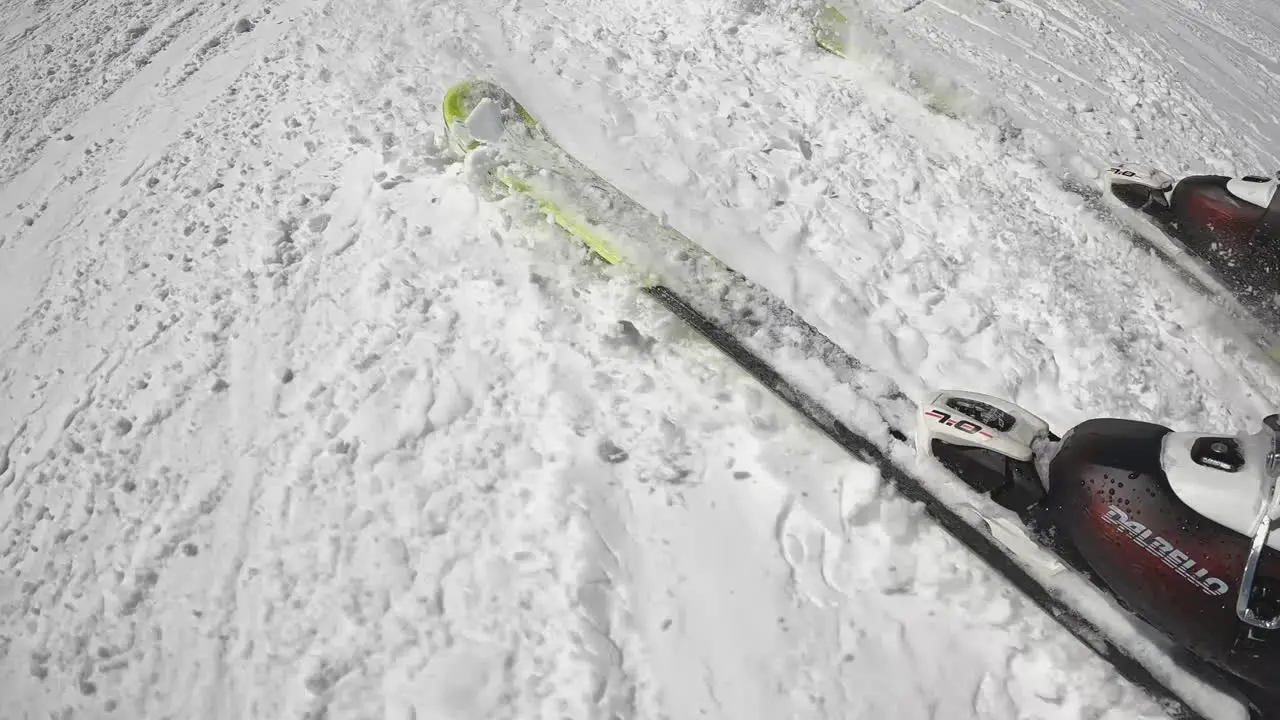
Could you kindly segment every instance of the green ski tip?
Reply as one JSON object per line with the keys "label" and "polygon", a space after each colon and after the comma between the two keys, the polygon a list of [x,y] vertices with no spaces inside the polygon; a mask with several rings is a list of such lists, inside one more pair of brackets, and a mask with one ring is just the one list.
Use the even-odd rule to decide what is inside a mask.
{"label": "green ski tip", "polygon": [[492,82],[481,80],[469,80],[456,83],[447,90],[442,105],[442,112],[445,130],[452,147],[461,154],[466,154],[483,144],[464,131],[466,122],[475,108],[485,99],[493,100],[502,108],[512,110],[526,126],[533,128],[537,127],[537,122],[513,96],[500,86]]}
{"label": "green ski tip", "polygon": [[818,47],[840,57],[846,57],[847,48],[845,42],[848,19],[842,12],[832,6],[827,6],[818,14],[815,24],[815,41]]}
{"label": "green ski tip", "polygon": [[[477,107],[485,100],[495,101],[506,118],[516,117],[531,133],[510,133],[510,129],[505,130],[503,140],[499,141],[508,157],[519,157],[530,141],[540,143],[543,149],[554,148],[555,152],[568,156],[539,126],[535,118],[505,89],[491,81],[469,80],[456,83],[447,90],[442,105],[444,127],[450,146],[460,155],[465,156],[486,143],[473,135],[467,125]],[[583,243],[591,252],[610,265],[620,264],[624,258],[609,239],[609,230],[590,221],[583,212],[573,207],[573,203],[544,184],[515,174],[507,168],[499,168],[493,177],[510,191],[531,199],[543,214],[568,233]]]}

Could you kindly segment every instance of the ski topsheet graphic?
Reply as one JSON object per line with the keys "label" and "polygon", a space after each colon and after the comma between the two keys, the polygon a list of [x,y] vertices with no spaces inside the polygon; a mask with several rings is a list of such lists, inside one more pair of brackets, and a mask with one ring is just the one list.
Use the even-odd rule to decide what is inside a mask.
{"label": "ski topsheet graphic", "polygon": [[[1205,711],[1195,709],[1196,698],[1183,698],[1170,688],[1167,666],[1153,670],[1138,657],[1165,650],[1158,644],[1133,651],[1071,605],[1056,585],[1039,576],[1053,564],[1050,554],[1036,562],[1021,561],[992,531],[1000,526],[999,509],[958,496],[954,487],[944,490],[901,466],[891,452],[852,429],[764,359],[772,349],[787,346],[834,368],[861,369],[860,363],[816,330],[778,298],[719,261],[567,153],[508,91],[486,81],[465,81],[449,89],[443,105],[444,124],[451,146],[470,163],[473,177],[488,178],[489,187],[524,198],[604,262],[633,277],[646,294],[701,335],[853,457],[876,466],[900,495],[919,503],[947,531],[1134,684],[1143,688],[1174,718],[1202,718]],[[909,422],[916,405],[900,392],[876,392],[868,388],[888,426],[894,443],[908,443]],[[1180,670],[1209,685],[1221,685],[1220,677],[1195,663]]]}

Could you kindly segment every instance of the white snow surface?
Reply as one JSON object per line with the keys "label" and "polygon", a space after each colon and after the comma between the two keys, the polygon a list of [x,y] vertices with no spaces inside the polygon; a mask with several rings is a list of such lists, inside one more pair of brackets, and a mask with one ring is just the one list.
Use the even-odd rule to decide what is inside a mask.
{"label": "white snow surface", "polygon": [[[1280,134],[1274,62],[1280,15],[1271,1],[869,0],[855,10],[850,61],[812,48],[803,2],[534,0],[140,3],[9,0],[0,5],[3,94],[0,156],[0,678],[5,718],[273,718],[1161,718],[1161,710],[909,505],[659,309],[580,262],[582,251],[514,202],[478,197],[440,135],[440,98],[453,81],[483,75],[510,86],[569,150],[729,263],[775,291],[883,378],[914,394],[942,385],[996,393],[1026,405],[1060,429],[1100,413],[1154,420],[1179,428],[1251,429],[1280,396],[1280,381],[1219,312],[1059,185],[1060,176],[1124,155],[1179,173],[1271,171]],[[774,360],[875,441],[888,437],[874,405],[799,357]]]}

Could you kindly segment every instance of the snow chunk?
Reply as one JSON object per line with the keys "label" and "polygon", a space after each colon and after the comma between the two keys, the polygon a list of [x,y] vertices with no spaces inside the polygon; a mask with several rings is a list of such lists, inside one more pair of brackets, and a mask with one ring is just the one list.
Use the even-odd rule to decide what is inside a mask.
{"label": "snow chunk", "polygon": [[466,119],[466,127],[474,139],[487,143],[493,143],[499,141],[503,134],[505,124],[503,120],[501,106],[492,99],[485,97],[479,102]]}
{"label": "snow chunk", "polygon": [[855,463],[840,485],[840,509],[842,521],[850,525],[859,525],[873,519],[873,514],[866,511],[872,507],[878,495],[881,483],[881,471],[875,466],[864,463]]}

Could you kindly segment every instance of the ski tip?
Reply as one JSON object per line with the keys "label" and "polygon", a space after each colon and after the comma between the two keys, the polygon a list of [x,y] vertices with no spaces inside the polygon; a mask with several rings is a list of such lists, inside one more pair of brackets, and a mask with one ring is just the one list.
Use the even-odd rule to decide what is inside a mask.
{"label": "ski tip", "polygon": [[448,88],[445,95],[442,108],[445,123],[447,127],[466,118],[465,100],[473,85],[472,81],[462,81]]}
{"label": "ski tip", "polygon": [[463,80],[447,88],[442,104],[442,112],[445,130],[451,144],[457,152],[464,155],[484,144],[484,140],[468,130],[467,125],[474,111],[486,100],[495,103],[501,111],[513,113],[525,126],[532,129],[538,126],[536,119],[506,90],[495,83],[484,80]]}
{"label": "ski tip", "polygon": [[829,5],[823,8],[816,17],[814,35],[817,46],[826,51],[843,58],[847,57],[846,34],[848,19],[841,11]]}
{"label": "ski tip", "polygon": [[[465,156],[481,146],[500,142],[523,129],[542,136],[548,142],[546,147],[558,147],[545,134],[535,119],[507,90],[492,82],[484,80],[464,80],[453,85],[446,91],[442,105],[445,132],[451,147],[459,156]],[[590,251],[610,265],[621,264],[623,255],[614,247],[607,230],[588,220],[586,215],[546,186],[518,173],[500,172],[494,178],[510,192],[523,195],[535,202],[542,213],[565,231],[585,244]],[[523,144],[517,143],[506,149],[512,154],[507,157],[518,157]]]}

